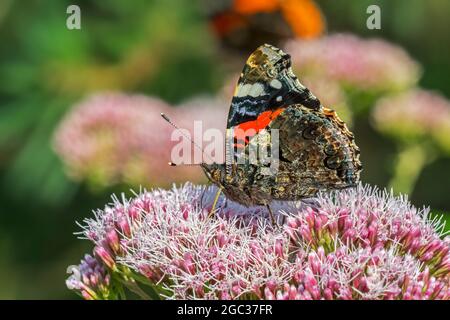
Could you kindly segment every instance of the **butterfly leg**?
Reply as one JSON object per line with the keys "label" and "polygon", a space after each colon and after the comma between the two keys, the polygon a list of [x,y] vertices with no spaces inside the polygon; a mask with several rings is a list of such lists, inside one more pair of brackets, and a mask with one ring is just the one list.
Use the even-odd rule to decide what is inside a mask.
{"label": "butterfly leg", "polygon": [[213,204],[211,208],[211,210],[208,216],[210,218],[214,216],[215,208],[217,204],[219,197],[221,193],[222,189],[219,188],[215,196]]}
{"label": "butterfly leg", "polygon": [[273,226],[278,226],[275,220],[274,215],[271,209],[270,205],[266,205],[267,208],[270,216],[271,220]]}

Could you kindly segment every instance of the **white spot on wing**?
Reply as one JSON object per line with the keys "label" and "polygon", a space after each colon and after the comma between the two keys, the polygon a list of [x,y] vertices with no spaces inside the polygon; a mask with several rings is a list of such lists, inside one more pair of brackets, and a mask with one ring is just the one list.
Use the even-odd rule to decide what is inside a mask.
{"label": "white spot on wing", "polygon": [[237,97],[244,97],[249,96],[254,97],[258,97],[265,94],[264,85],[260,83],[257,83],[253,84],[245,84],[243,85],[241,84],[237,87],[235,95]]}
{"label": "white spot on wing", "polygon": [[252,85],[250,84],[243,84],[245,85],[240,84],[237,89],[237,93],[236,96],[238,97],[242,97],[247,96],[250,89]]}
{"label": "white spot on wing", "polygon": [[270,82],[270,86],[276,89],[281,89],[282,85],[282,84],[279,80],[275,79],[274,79]]}
{"label": "white spot on wing", "polygon": [[252,85],[248,94],[253,97],[258,97],[264,94],[265,93],[263,84],[258,83],[256,83]]}

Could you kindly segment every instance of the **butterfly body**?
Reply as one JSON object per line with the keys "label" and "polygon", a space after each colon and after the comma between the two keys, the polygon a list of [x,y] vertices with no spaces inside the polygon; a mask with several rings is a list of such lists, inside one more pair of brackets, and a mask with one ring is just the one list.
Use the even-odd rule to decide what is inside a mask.
{"label": "butterfly body", "polygon": [[[352,187],[357,183],[361,169],[359,158],[359,150],[354,141],[354,136],[333,110],[323,107],[320,102],[307,88],[303,86],[292,72],[290,65],[290,57],[279,49],[269,45],[265,45],[258,48],[248,59],[237,85],[230,109],[227,125],[227,147],[233,151],[223,164],[202,164],[203,169],[209,179],[219,187],[229,199],[247,206],[260,205],[267,205],[273,200],[297,200],[314,196],[319,191]],[[270,161],[259,160],[256,156],[263,150],[269,150]]]}

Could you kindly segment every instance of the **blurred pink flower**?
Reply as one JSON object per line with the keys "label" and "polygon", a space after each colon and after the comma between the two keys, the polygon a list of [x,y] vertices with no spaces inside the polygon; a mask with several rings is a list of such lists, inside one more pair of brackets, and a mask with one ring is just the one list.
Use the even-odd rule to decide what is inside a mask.
{"label": "blurred pink flower", "polygon": [[328,108],[334,109],[342,120],[345,121],[348,126],[352,127],[352,112],[349,107],[349,103],[346,94],[343,89],[338,82],[324,77],[318,77],[310,75],[306,75],[301,78],[302,83],[311,90],[315,96],[317,96],[323,105]]}
{"label": "blurred pink flower", "polygon": [[171,159],[171,150],[178,141],[171,141],[171,135],[174,129],[160,117],[160,112],[166,113],[181,127],[187,127],[191,130],[194,119],[204,120],[204,127],[213,126],[224,126],[226,119],[222,117],[222,110],[217,109],[217,102],[204,99],[197,106],[194,102],[185,108],[173,108],[159,99],[137,95],[128,95],[117,93],[95,94],[73,107],[73,108],[61,123],[54,136],[54,149],[61,158],[66,166],[70,175],[79,180],[87,180],[92,186],[101,187],[119,183],[126,183],[137,186],[142,185],[147,186],[168,185],[174,181],[204,181],[204,176],[200,168],[183,166],[177,167],[169,167],[168,163]]}
{"label": "blurred pink flower", "polygon": [[312,40],[291,40],[286,44],[285,49],[292,57],[293,67],[300,78],[310,74],[317,77],[340,82],[343,85],[362,90],[379,91],[394,91],[410,87],[417,83],[420,73],[420,67],[404,50],[397,46],[380,39],[374,39],[366,40],[350,34],[337,34]]}
{"label": "blurred pink flower", "polygon": [[106,265],[120,265],[128,267],[147,278],[165,299],[235,299],[243,298],[262,299],[450,299],[450,239],[440,240],[441,224],[439,220],[429,220],[429,210],[417,210],[403,197],[397,197],[368,186],[360,185],[353,189],[319,194],[316,198],[301,202],[273,202],[272,208],[281,227],[272,227],[265,208],[261,207],[246,208],[223,198],[219,200],[215,218],[207,218],[216,189],[199,187],[188,184],[180,188],[142,192],[130,200],[113,198],[114,202],[103,210],[96,211],[94,217],[85,220],[82,235],[94,243]]}
{"label": "blurred pink flower", "polygon": [[443,97],[433,92],[419,89],[413,89],[397,95],[383,98],[378,101],[373,111],[373,121],[376,128],[382,132],[405,141],[411,141],[426,138],[433,139],[444,149],[450,152],[450,101]]}

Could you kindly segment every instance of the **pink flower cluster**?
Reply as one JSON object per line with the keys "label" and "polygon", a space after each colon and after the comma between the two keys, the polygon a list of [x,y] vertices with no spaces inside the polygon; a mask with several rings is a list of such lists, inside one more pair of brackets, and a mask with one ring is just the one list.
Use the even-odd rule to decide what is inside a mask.
{"label": "pink flower cluster", "polygon": [[107,271],[102,262],[99,261],[90,255],[86,254],[84,258],[78,266],[69,266],[67,270],[71,275],[66,281],[66,285],[69,289],[74,290],[80,294],[84,299],[89,300],[108,299],[109,297],[110,276]]}
{"label": "pink flower cluster", "polygon": [[366,40],[350,34],[337,34],[313,40],[293,40],[288,42],[285,47],[286,51],[292,56],[293,66],[300,76],[310,75],[335,81],[361,90],[382,91],[394,91],[410,87],[416,83],[420,74],[420,66],[402,49],[381,39],[374,39]]}
{"label": "pink flower cluster", "polygon": [[70,175],[78,180],[85,180],[94,187],[102,187],[120,183],[125,183],[136,186],[158,186],[169,185],[174,181],[204,181],[204,176],[200,168],[186,167],[173,167],[169,168],[167,163],[171,160],[171,148],[180,141],[171,141],[171,135],[174,129],[160,117],[161,112],[165,113],[171,117],[180,127],[192,130],[194,120],[202,120],[205,128],[213,127],[223,130],[226,118],[221,116],[228,110],[226,104],[209,98],[190,103],[187,107],[174,108],[159,99],[137,95],[129,95],[117,93],[107,93],[92,96],[74,106],[59,126],[54,136],[54,149],[64,163]]}
{"label": "pink flower cluster", "polygon": [[219,200],[214,218],[207,218],[216,189],[199,187],[188,184],[180,188],[142,192],[130,200],[113,198],[115,202],[96,212],[94,217],[85,220],[82,234],[96,245],[94,251],[112,273],[125,266],[146,279],[162,298],[173,299],[450,299],[450,239],[441,240],[441,221],[430,219],[428,209],[418,210],[404,198],[361,185],[353,189],[319,194],[316,198],[301,202],[273,202],[272,207],[279,225],[273,227],[263,207],[246,208],[223,198]]}
{"label": "pink flower cluster", "polygon": [[431,139],[438,143],[444,150],[450,151],[450,101],[436,93],[419,89],[413,89],[400,94],[383,98],[376,105],[373,111],[373,120],[377,129],[386,134],[408,141],[427,138]]}

